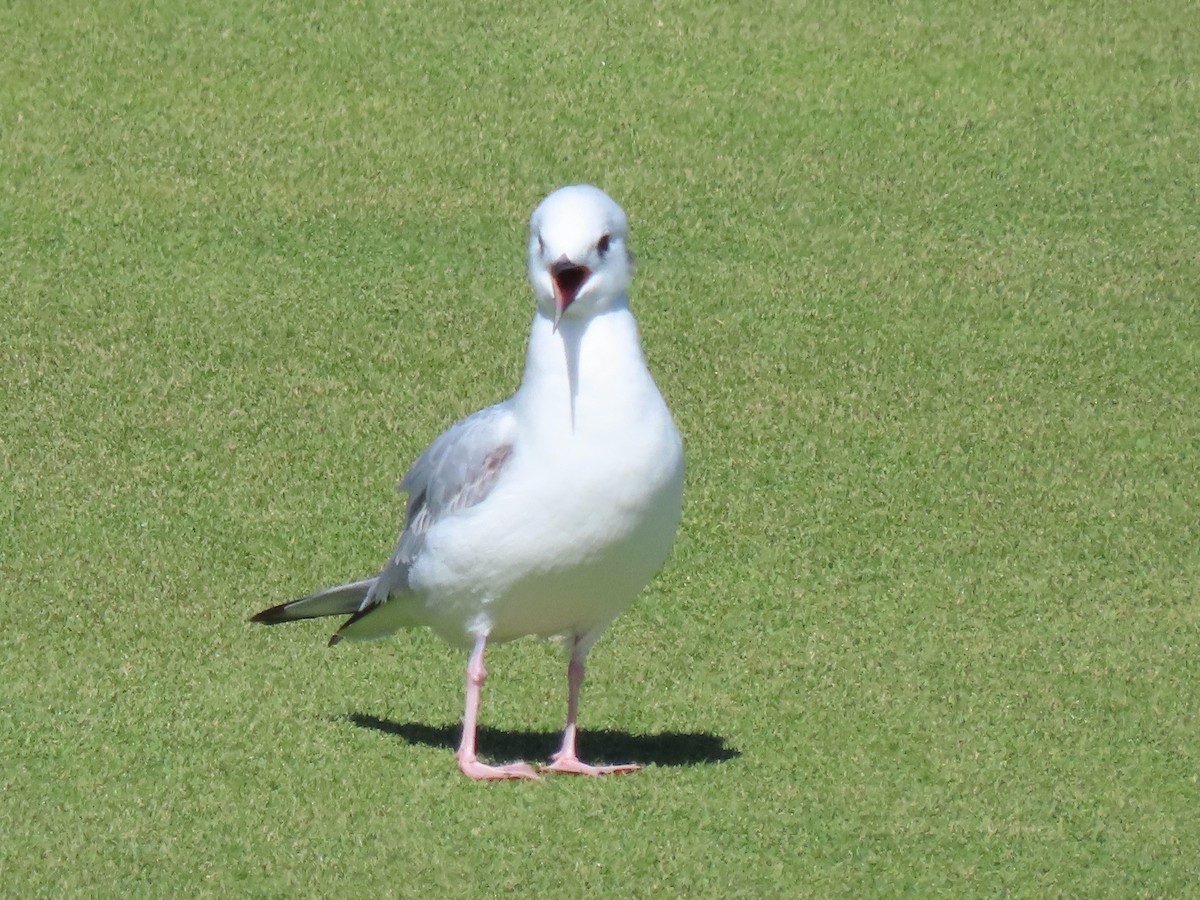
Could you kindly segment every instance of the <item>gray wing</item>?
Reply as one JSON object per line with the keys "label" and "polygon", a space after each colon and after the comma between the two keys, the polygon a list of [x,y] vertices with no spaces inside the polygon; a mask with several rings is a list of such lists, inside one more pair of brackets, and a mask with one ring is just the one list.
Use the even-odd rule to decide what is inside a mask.
{"label": "gray wing", "polygon": [[490,493],[512,452],[517,425],[509,401],[483,409],[457,422],[435,439],[413,464],[398,485],[398,490],[408,493],[404,526],[395,550],[363,602],[360,613],[384,602],[391,595],[408,587],[408,569],[421,552],[428,529],[438,521],[479,503]]}

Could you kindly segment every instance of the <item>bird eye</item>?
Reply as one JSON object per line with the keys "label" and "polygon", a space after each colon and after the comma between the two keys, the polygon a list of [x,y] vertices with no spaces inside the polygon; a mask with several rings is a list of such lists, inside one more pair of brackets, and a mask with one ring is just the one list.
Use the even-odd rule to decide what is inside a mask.
{"label": "bird eye", "polygon": [[539,233],[537,236],[538,249],[539,255],[544,255],[545,249],[545,245],[542,237]]}
{"label": "bird eye", "polygon": [[599,240],[597,244],[597,250],[602,255],[606,254],[609,250],[611,238],[609,234],[604,234]]}

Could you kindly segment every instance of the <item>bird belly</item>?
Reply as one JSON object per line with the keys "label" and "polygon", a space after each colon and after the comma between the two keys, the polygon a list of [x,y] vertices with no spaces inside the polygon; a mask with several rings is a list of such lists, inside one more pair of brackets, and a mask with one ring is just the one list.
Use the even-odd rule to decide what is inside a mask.
{"label": "bird belly", "polygon": [[[449,642],[467,647],[484,631],[495,642],[527,636],[582,635],[605,626],[627,606],[661,567],[673,541],[680,513],[682,465],[668,458],[642,474],[638,490],[622,491],[613,484],[628,483],[629,472],[621,478],[592,479],[556,476],[512,479],[526,487],[520,495],[508,494],[500,484],[486,506],[473,508],[433,528],[426,537],[426,551],[410,571],[410,588],[423,606],[422,620]],[[549,486],[529,492],[530,483]],[[647,481],[658,488],[647,492]]]}

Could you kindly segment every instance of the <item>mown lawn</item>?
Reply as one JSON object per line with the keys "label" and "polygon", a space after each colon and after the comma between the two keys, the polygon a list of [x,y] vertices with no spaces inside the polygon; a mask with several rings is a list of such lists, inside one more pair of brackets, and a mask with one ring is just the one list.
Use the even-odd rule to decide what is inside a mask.
{"label": "mown lawn", "polygon": [[[550,896],[1186,896],[1200,890],[1200,252],[1200,21],[1188,3],[604,3],[579,5],[389,2],[20,2],[0,8],[0,757],[0,891],[10,896],[484,896],[517,891]],[[327,650],[328,622],[264,630],[245,621],[258,608],[373,569],[390,549],[402,509],[392,485],[440,428],[516,387],[531,304],[524,276],[525,219],[550,188],[581,180],[604,186],[630,213],[639,268],[633,297],[649,359],[686,439],[689,475],[681,537],[665,571],[593,652],[582,709],[584,755],[648,762],[634,777],[477,786],[453,767],[464,659],[426,633]],[[499,757],[550,753],[563,717],[563,663],[555,646],[523,641],[490,654],[481,751]]]}

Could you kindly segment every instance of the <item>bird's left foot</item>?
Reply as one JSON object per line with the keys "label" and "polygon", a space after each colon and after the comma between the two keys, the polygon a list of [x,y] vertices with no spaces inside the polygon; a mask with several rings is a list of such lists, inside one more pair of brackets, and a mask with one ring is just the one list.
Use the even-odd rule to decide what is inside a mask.
{"label": "bird's left foot", "polygon": [[631,773],[641,768],[639,764],[624,764],[600,766],[593,766],[582,762],[576,757],[555,755],[548,764],[540,767],[541,772],[579,775],[593,777],[615,774]]}

